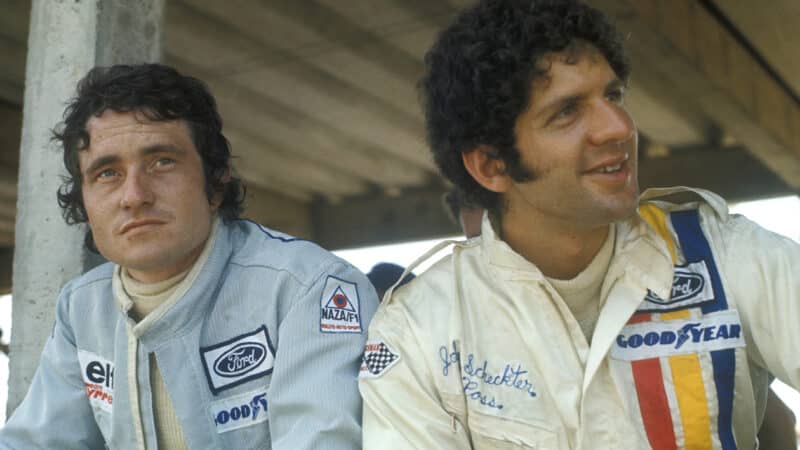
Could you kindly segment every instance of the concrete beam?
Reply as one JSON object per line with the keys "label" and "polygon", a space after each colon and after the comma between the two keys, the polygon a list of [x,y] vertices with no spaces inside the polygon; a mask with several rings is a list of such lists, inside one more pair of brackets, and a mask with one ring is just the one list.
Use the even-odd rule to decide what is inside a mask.
{"label": "concrete beam", "polygon": [[[399,94],[404,104],[415,97],[412,87],[416,79],[401,79],[383,83],[383,78],[394,72],[394,66],[369,81],[358,79],[373,71],[366,71],[357,78],[341,77],[339,68],[359,62],[349,57],[342,61],[326,60],[324,64],[314,64],[319,59],[328,56],[299,57],[271,42],[270,35],[261,31],[248,35],[236,28],[236,23],[225,22],[229,17],[213,17],[183,3],[170,3],[170,38],[168,52],[206,71],[242,86],[286,110],[293,110],[326,126],[322,130],[333,128],[353,138],[424,170],[434,170],[423,142],[424,128],[418,108],[414,104],[414,114],[396,107],[391,87],[403,85],[406,95]],[[307,21],[297,25],[313,28],[318,5],[311,3],[271,2],[269,7],[282,14],[287,10],[294,14],[296,9],[308,10]],[[235,62],[227,70],[220,70],[218,62],[211,63],[207,57],[208,53],[222,53]],[[341,23],[334,12],[322,8],[335,16],[325,19],[330,27],[346,26]],[[202,40],[197,40],[196,29],[208,30]],[[260,9],[254,2],[239,2],[245,7]],[[381,47],[381,43],[370,41],[369,48]],[[341,52],[338,48],[325,53],[337,54]],[[379,95],[374,93],[382,83],[383,88]],[[370,91],[363,87],[373,85]]]}
{"label": "concrete beam", "polygon": [[39,355],[53,322],[55,300],[63,284],[81,273],[92,259],[83,248],[83,229],[65,226],[54,196],[64,174],[61,159],[50,138],[50,129],[61,121],[64,105],[74,94],[77,82],[92,66],[126,62],[154,61],[159,60],[164,0],[141,0],[133,3],[123,0],[100,0],[88,2],[55,2],[47,0],[33,0],[25,77],[26,82],[21,150],[13,281],[14,285],[12,315],[15,326],[11,345],[10,378],[7,410],[10,414],[24,397],[39,360]]}
{"label": "concrete beam", "polygon": [[[401,112],[415,120],[420,116],[414,86],[416,79],[409,79],[386,65],[327,38],[306,25],[306,21],[296,22],[280,14],[272,1],[268,3],[252,0],[232,0],[228,2],[220,2],[212,0],[192,0],[190,8],[182,7],[177,3],[170,3],[168,19],[171,24],[191,20],[184,9],[190,9],[205,16],[204,20],[216,22],[213,35],[204,37],[213,45],[227,47],[224,57],[233,59],[233,64],[220,64],[214,68],[221,72],[232,73],[251,70],[258,65],[273,67],[291,67],[302,76],[308,74],[309,78],[321,77],[328,86],[326,90],[332,90],[354,102],[382,100],[385,105],[384,109],[403,119]],[[362,23],[366,11],[383,14],[390,9],[384,2],[368,2],[348,1],[344,2],[326,2],[333,8],[345,7],[358,10],[361,14],[356,18],[346,17],[351,22]],[[183,47],[188,47],[184,54],[200,53],[202,62],[202,50],[197,48],[196,34],[189,34],[187,40],[181,39]],[[327,28],[338,26],[337,21],[346,19],[330,17]],[[312,8],[313,2],[304,2],[302,8]],[[348,95],[352,89],[359,91],[359,95]],[[337,81],[345,87],[336,89]],[[370,7],[362,3],[372,3]],[[174,27],[169,27],[171,35]],[[263,33],[268,28],[271,33]],[[397,36],[393,32],[391,40]]]}
{"label": "concrete beam", "polygon": [[243,216],[268,227],[297,237],[314,240],[313,227],[311,221],[311,211],[310,202],[303,203],[277,193],[248,185],[244,212]]}
{"label": "concrete beam", "polygon": [[642,188],[680,185],[703,188],[717,193],[730,202],[735,202],[800,193],[779,178],[757,158],[740,146],[732,148],[688,148],[672,150],[667,158],[640,158],[640,184]]}
{"label": "concrete beam", "polygon": [[648,136],[652,140],[660,144],[668,146],[681,146],[697,144],[710,141],[710,131],[714,128],[709,119],[699,111],[686,104],[672,98],[669,92],[655,92],[642,87],[639,80],[646,79],[653,83],[657,78],[659,74],[647,73],[649,68],[636,68],[625,102],[628,110],[635,120],[639,130]]}
{"label": "concrete beam", "polygon": [[313,222],[315,226],[316,241],[325,248],[334,249],[350,248],[407,241],[451,235],[459,233],[458,226],[451,221],[445,213],[442,198],[447,189],[442,186],[434,186],[427,189],[404,191],[401,196],[372,195],[353,198],[335,204],[319,202],[313,206]]}
{"label": "concrete beam", "polygon": [[269,3],[272,9],[296,24],[312,30],[325,41],[348,48],[355,53],[362,55],[364,59],[374,61],[383,65],[406,80],[416,81],[422,74],[424,70],[420,55],[411,55],[392,45],[379,32],[367,29],[360,24],[350,20],[335,9],[325,5],[321,2],[298,2],[294,0],[274,0]]}
{"label": "concrete beam", "polygon": [[254,137],[232,127],[226,134],[234,148],[264,149],[269,151],[251,152],[241,155],[238,170],[244,178],[257,180],[265,177],[278,180],[289,191],[298,190],[302,191],[313,187],[314,190],[332,198],[338,198],[345,195],[356,195],[368,191],[368,185],[355,177],[349,177],[315,164],[291,151],[285,151],[270,145],[268,141]]}
{"label": "concrete beam", "polygon": [[284,151],[300,155],[320,167],[328,167],[332,172],[344,176],[350,176],[391,188],[420,185],[434,173],[433,163],[428,161],[429,170],[421,169],[418,165],[387,153],[382,149],[348,133],[337,126],[323,122],[294,108],[285,106],[255,91],[248,84],[240,84],[214,74],[191,64],[175,55],[167,54],[169,61],[188,73],[201,78],[208,84],[218,101],[220,110],[226,123],[269,144],[265,146],[234,148],[234,153],[243,156],[262,157],[265,149]]}
{"label": "concrete beam", "polygon": [[698,2],[690,0],[593,0],[592,2],[616,18],[620,28],[627,37],[626,43],[634,68],[634,77],[638,68],[646,67],[660,73],[658,78],[637,79],[641,86],[651,92],[668,92],[675,101],[687,104],[700,111],[743,145],[790,186],[800,190],[800,133],[796,124],[800,114],[800,105],[794,99],[747,50],[743,45]]}

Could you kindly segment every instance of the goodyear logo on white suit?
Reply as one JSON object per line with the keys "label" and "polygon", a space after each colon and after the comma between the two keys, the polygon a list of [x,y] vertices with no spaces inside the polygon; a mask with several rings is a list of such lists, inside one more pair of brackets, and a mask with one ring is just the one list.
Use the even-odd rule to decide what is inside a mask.
{"label": "goodyear logo on white suit", "polygon": [[706,315],[698,319],[673,320],[664,322],[644,322],[625,326],[618,335],[610,353],[612,358],[629,361],[681,354],[696,353],[702,351],[712,351],[745,346],[740,319],[737,310],[728,310]]}

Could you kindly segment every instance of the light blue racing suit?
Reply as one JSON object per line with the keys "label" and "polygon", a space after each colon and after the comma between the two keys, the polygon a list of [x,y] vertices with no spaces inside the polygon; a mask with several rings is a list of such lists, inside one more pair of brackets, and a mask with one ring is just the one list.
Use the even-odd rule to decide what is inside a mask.
{"label": "light blue racing suit", "polygon": [[147,328],[133,333],[135,322],[120,309],[112,291],[113,264],[107,263],[66,284],[58,299],[56,322],[27,395],[0,434],[0,449],[157,449],[151,389],[149,354],[154,353],[189,449],[277,449],[361,449],[361,401],[357,388],[357,374],[369,322],[377,306],[377,296],[366,277],[350,265],[312,243],[282,235],[243,219],[220,224],[209,256],[189,291]]}

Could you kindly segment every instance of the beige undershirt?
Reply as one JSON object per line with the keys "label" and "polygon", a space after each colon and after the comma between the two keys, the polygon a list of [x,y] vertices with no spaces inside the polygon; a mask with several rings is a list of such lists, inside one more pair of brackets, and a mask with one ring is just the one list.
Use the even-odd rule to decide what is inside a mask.
{"label": "beige undershirt", "polygon": [[[185,271],[165,280],[154,283],[142,283],[130,277],[127,270],[114,270],[114,277],[119,279],[120,284],[132,302],[129,314],[135,321],[140,322],[162,304],[176,301],[172,297],[176,292],[180,295],[188,290],[187,284],[193,283],[199,270],[208,258],[214,239],[217,224],[215,223],[203,251],[193,265]],[[187,448],[178,418],[157,363],[154,353],[149,353],[150,373],[154,418],[159,449],[174,450],[186,450]]]}
{"label": "beige undershirt", "polygon": [[614,243],[614,224],[610,225],[608,235],[601,249],[586,268],[575,277],[569,280],[561,280],[547,277],[547,279],[563,299],[576,319],[586,339],[590,343],[600,312],[600,302],[601,289],[613,255]]}

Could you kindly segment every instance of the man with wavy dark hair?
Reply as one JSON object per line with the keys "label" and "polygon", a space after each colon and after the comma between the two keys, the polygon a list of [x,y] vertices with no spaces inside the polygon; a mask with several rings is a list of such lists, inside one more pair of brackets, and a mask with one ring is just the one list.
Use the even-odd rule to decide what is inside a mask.
{"label": "man with wavy dark hair", "polygon": [[57,195],[67,223],[88,225],[86,245],[111,261],[66,284],[58,301],[55,325],[26,398],[0,433],[0,449],[134,449],[155,448],[178,449],[353,449],[360,448],[360,400],[355,379],[364,341],[363,330],[377,306],[376,294],[366,277],[347,263],[314,245],[239,218],[245,189],[232,172],[230,151],[213,97],[203,83],[160,64],[94,68],[82,81],[54,138],[61,144],[68,177]]}
{"label": "man with wavy dark hair", "polygon": [[[799,344],[800,245],[766,231],[742,217],[730,216],[722,198],[703,190],[661,189],[639,194],[637,178],[637,129],[623,102],[629,70],[618,33],[599,11],[573,0],[481,0],[441,33],[426,58],[427,73],[421,84],[431,150],[442,173],[466,196],[467,202],[486,209],[479,237],[455,245],[451,254],[396,292],[387,293],[370,331],[359,381],[364,403],[364,446],[369,449],[487,449],[510,448],[582,449],[754,449],[757,445],[756,432],[764,411],[770,373],[796,387],[800,386]],[[666,197],[675,192],[694,195],[694,203],[671,204]]]}

